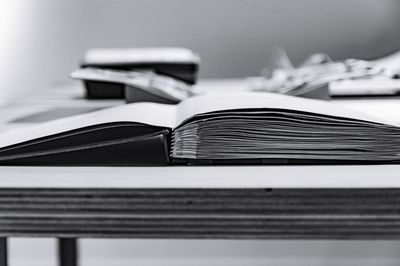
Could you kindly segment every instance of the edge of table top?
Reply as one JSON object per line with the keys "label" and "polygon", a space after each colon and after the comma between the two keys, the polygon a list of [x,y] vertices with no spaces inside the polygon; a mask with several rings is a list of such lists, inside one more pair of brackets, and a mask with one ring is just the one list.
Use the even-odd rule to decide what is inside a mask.
{"label": "edge of table top", "polygon": [[24,187],[29,188],[183,188],[305,188],[400,188],[400,165],[338,165],[336,166],[249,166],[185,167],[0,167],[0,188]]}

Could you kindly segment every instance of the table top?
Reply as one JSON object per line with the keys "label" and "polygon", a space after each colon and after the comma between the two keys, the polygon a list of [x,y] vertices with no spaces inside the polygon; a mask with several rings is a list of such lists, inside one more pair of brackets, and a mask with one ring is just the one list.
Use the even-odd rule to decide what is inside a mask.
{"label": "table top", "polygon": [[155,167],[0,167],[0,188],[139,188],[209,188],[213,189],[222,188],[400,188],[400,165],[351,165],[345,166],[336,165],[332,166],[223,166],[203,167],[187,166]]}

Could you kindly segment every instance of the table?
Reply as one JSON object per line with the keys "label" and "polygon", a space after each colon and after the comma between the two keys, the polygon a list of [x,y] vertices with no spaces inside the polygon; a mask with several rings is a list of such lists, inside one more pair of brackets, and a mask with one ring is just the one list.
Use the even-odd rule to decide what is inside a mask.
{"label": "table", "polygon": [[[59,250],[60,266],[77,265],[77,238],[205,238],[250,239],[400,239],[400,165],[369,165],[363,166],[349,165],[345,166],[284,166],[150,167],[0,167],[0,266],[7,265],[7,237],[50,237],[59,238]],[[25,126],[26,120],[22,123],[10,123],[24,115],[62,107],[84,107],[103,108],[123,103],[119,101],[89,102],[77,96],[81,89],[67,85],[54,93],[46,93],[46,97],[34,97],[1,107],[0,128]],[[396,113],[400,108],[399,99],[384,101],[374,99],[366,101],[338,101],[338,103],[363,111],[389,115],[400,120]],[[235,81],[219,81],[207,85],[235,89],[239,83]]]}
{"label": "table", "polygon": [[[60,265],[76,265],[77,254],[76,239],[81,238],[201,238],[247,239],[400,239],[400,165],[370,165],[366,166],[286,166],[175,167],[114,167],[0,167],[0,230],[2,255],[6,253],[6,237],[59,237]],[[5,256],[1,265],[6,265]]]}

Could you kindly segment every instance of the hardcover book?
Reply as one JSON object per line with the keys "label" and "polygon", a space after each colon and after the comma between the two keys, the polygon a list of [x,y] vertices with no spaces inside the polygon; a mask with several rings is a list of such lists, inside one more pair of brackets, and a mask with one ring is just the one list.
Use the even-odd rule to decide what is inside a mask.
{"label": "hardcover book", "polygon": [[[132,71],[133,73],[143,71],[148,72],[150,71],[163,76],[167,76],[190,85],[196,84],[200,61],[199,56],[190,50],[184,48],[170,47],[145,48],[91,49],[87,51],[80,68],[93,68],[109,70]],[[84,81],[88,98],[98,99],[125,98],[124,85],[118,82],[106,81],[98,81],[89,79]]]}
{"label": "hardcover book", "polygon": [[400,127],[393,123],[349,110],[329,102],[268,93],[234,93],[230,94],[210,94],[188,98],[176,105],[145,102],[129,104],[66,118],[55,120],[26,128],[10,130],[0,134],[0,165],[63,165],[136,166],[240,164],[278,164],[397,163],[400,158]]}

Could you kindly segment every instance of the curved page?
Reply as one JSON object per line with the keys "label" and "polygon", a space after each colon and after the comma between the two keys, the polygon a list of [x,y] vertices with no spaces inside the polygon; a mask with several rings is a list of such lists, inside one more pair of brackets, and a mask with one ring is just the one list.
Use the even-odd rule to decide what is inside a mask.
{"label": "curved page", "polygon": [[178,126],[186,120],[197,114],[226,110],[251,109],[263,108],[264,109],[283,109],[295,111],[313,113],[319,115],[323,115],[353,119],[389,125],[393,125],[397,126],[396,124],[379,118],[353,111],[336,104],[325,101],[308,99],[271,93],[260,93],[251,92],[247,93],[219,93],[221,94],[214,93],[187,99],[179,104],[177,110],[177,117],[176,121]]}
{"label": "curved page", "polygon": [[129,104],[71,117],[60,119],[29,127],[7,131],[1,134],[0,135],[0,148],[3,148],[12,145],[60,133],[85,127],[109,123],[116,122],[132,122],[141,123],[154,126],[169,128],[173,128],[175,124],[176,112],[176,108],[174,105],[170,105],[151,103],[137,103],[133,104]]}

